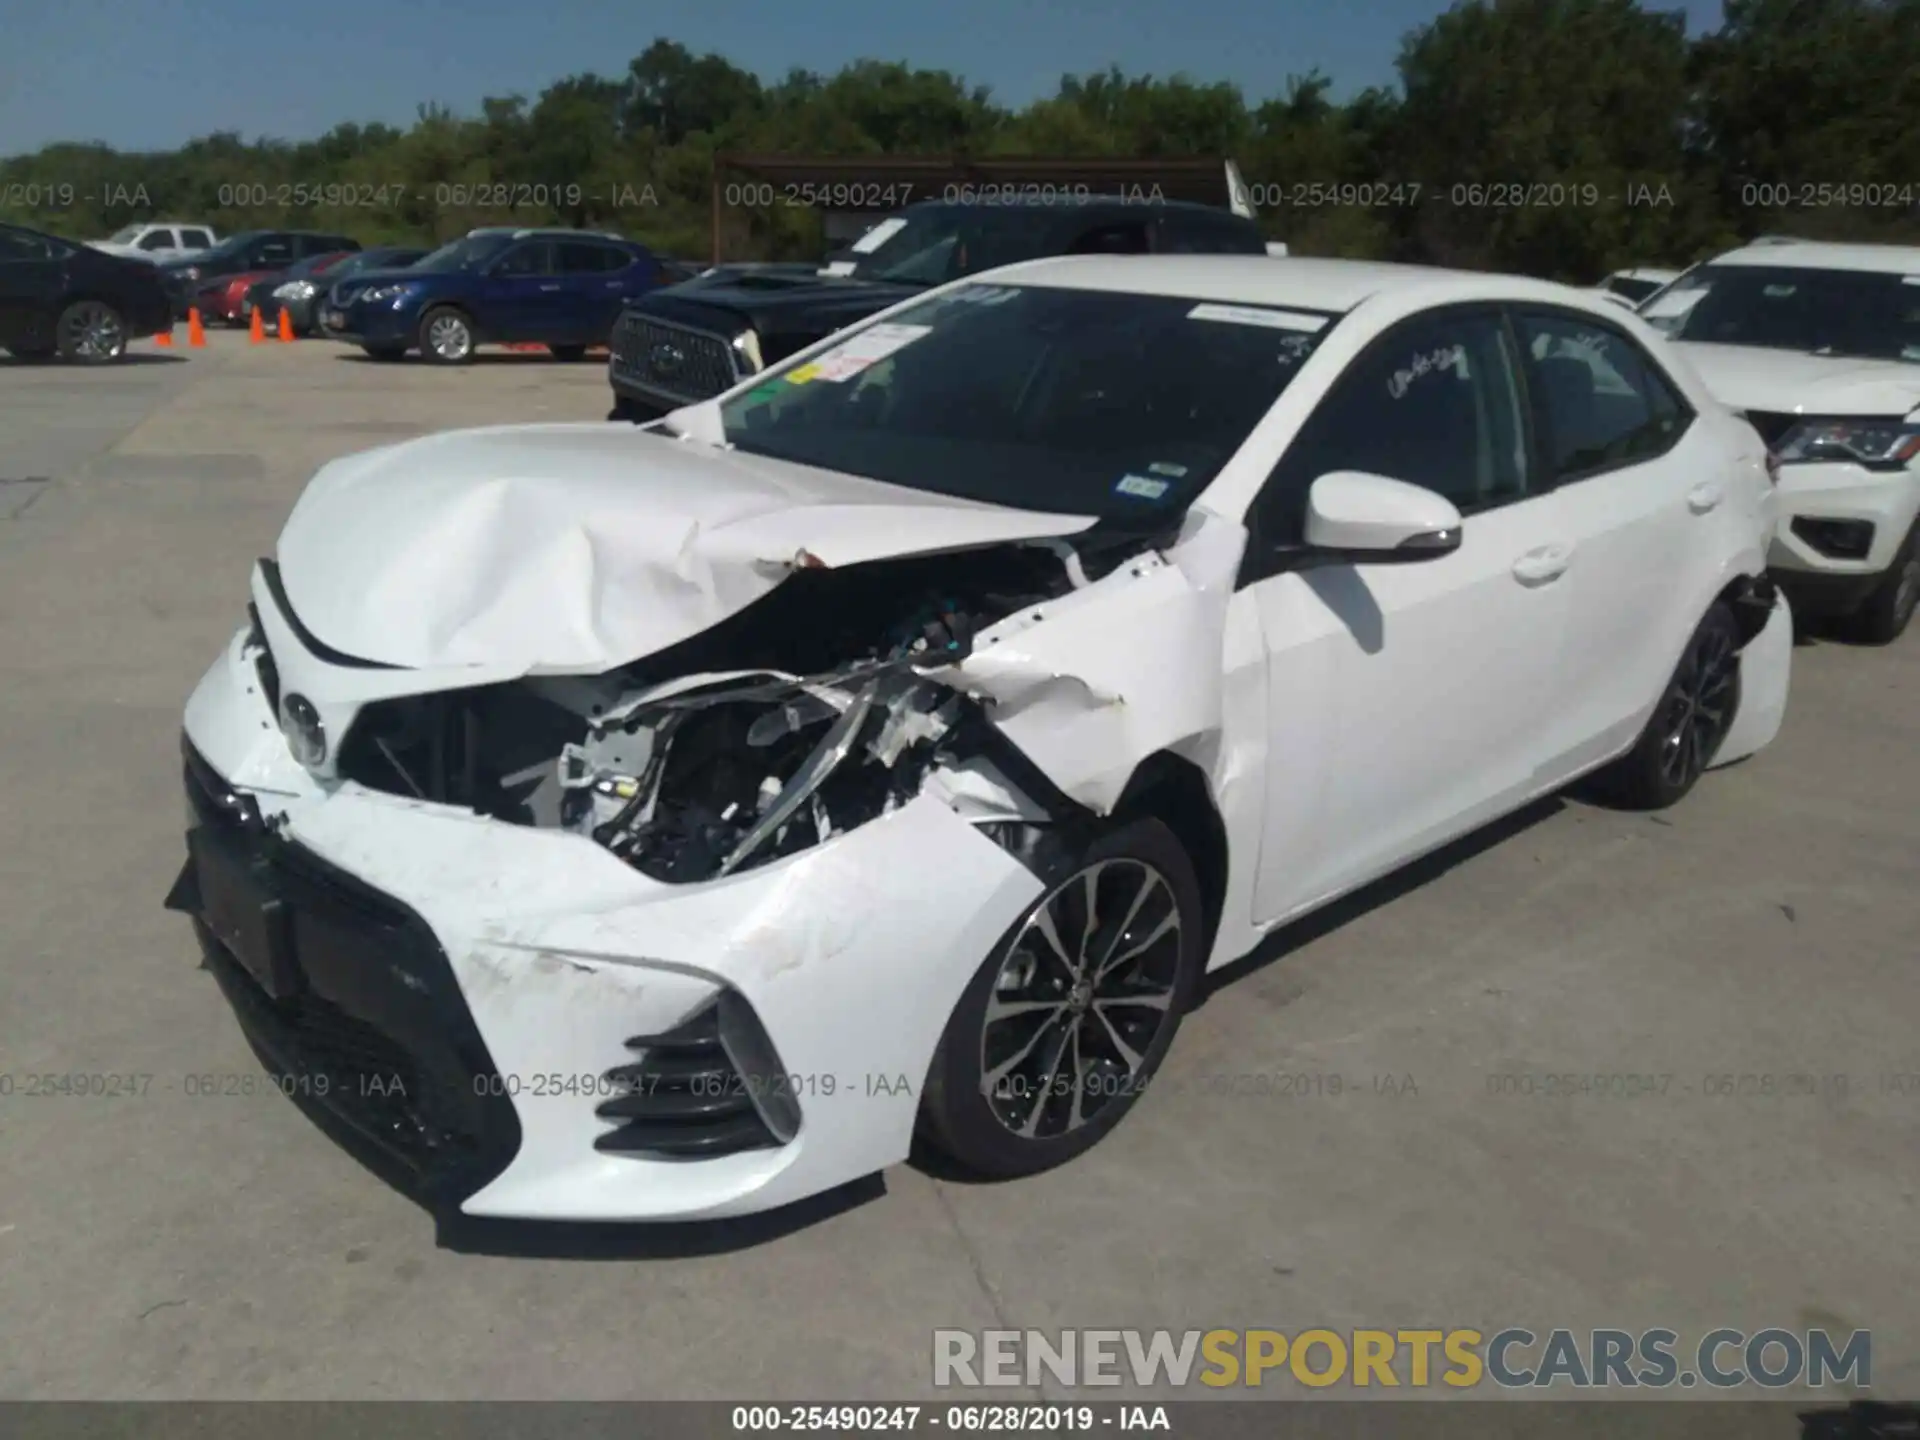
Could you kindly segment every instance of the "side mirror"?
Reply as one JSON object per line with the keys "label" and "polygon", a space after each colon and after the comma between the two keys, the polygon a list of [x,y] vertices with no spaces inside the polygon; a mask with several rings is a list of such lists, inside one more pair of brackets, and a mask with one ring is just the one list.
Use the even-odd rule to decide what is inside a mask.
{"label": "side mirror", "polygon": [[1463,520],[1453,503],[1430,490],[1388,477],[1357,471],[1337,471],[1319,477],[1309,489],[1304,539],[1310,548],[1367,561],[1410,561],[1439,558],[1460,548]]}

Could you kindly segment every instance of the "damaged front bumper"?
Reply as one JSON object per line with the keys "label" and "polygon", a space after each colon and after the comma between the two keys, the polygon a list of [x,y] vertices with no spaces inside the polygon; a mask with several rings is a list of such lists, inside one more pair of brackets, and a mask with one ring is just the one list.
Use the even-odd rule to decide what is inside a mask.
{"label": "damaged front bumper", "polygon": [[923,1080],[947,1017],[984,956],[1042,891],[1034,874],[931,793],[796,855],[706,884],[674,885],[649,878],[587,838],[342,784],[320,785],[289,756],[238,637],[187,707],[191,859],[170,901],[195,914],[203,946],[244,1028],[293,1093],[379,1151],[393,1176],[435,1208],[479,1216],[581,1220],[661,1220],[724,1216],[775,1207],[861,1177],[907,1157]]}

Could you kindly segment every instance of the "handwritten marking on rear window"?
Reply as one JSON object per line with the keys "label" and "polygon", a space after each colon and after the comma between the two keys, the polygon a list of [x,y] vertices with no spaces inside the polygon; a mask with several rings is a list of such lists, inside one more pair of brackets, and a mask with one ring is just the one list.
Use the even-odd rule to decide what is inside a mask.
{"label": "handwritten marking on rear window", "polygon": [[1390,396],[1396,400],[1403,398],[1415,381],[1431,374],[1453,370],[1458,374],[1465,374],[1466,356],[1463,344],[1455,344],[1415,354],[1404,367],[1396,370],[1388,379],[1387,386]]}

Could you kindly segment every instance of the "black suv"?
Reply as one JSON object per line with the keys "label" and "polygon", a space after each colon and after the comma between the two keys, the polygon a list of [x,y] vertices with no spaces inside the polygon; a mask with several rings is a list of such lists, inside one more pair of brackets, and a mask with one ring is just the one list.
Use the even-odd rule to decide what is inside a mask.
{"label": "black suv", "polygon": [[281,271],[302,260],[329,253],[361,251],[360,241],[338,233],[279,230],[255,230],[231,235],[209,250],[181,259],[161,263],[158,268],[173,296],[176,315],[183,319],[195,293],[210,279],[252,271]]}
{"label": "black suv", "polygon": [[992,204],[935,201],[913,206],[879,223],[852,246],[850,272],[840,275],[772,267],[723,267],[685,283],[657,290],[627,305],[612,331],[609,377],[615,399],[611,420],[643,422],[712,396],[829,335],[924,290],[986,269],[1052,255],[1103,253],[1265,254],[1265,242],[1254,221],[1222,209],[1191,203],[1094,197],[1070,203]]}

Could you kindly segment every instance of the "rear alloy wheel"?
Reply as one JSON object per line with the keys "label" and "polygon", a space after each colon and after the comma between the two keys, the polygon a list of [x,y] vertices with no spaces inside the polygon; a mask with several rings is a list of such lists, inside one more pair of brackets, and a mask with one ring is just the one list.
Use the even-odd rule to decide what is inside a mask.
{"label": "rear alloy wheel", "polygon": [[431,363],[452,365],[471,363],[476,344],[471,322],[462,311],[447,307],[429,310],[420,322],[419,341],[422,357]]}
{"label": "rear alloy wheel", "polygon": [[1142,818],[1109,828],[1074,858],[1054,865],[1048,889],[977,972],[950,1018],[931,1066],[921,1109],[921,1131],[934,1146],[977,1175],[1006,1178],[1042,1171],[1083,1153],[1113,1128],[1146,1088],[1173,1040],[1205,963],[1200,890],[1190,860],[1172,832],[1158,819]]}
{"label": "rear alloy wheel", "polygon": [[56,348],[61,357],[69,361],[91,364],[103,363],[118,359],[125,353],[128,338],[125,322],[114,308],[102,301],[82,300],[68,305],[56,321]]}
{"label": "rear alloy wheel", "polygon": [[1920,521],[1916,521],[1882,581],[1855,615],[1850,617],[1849,628],[1856,638],[1865,643],[1877,645],[1891,644],[1906,630],[1920,601]]}
{"label": "rear alloy wheel", "polygon": [[1629,809],[1655,810],[1671,806],[1687,794],[1712,762],[1738,714],[1740,691],[1739,626],[1730,607],[1718,601],[1707,613],[1689,641],[1671,679],[1634,748],[1595,777],[1605,797]]}

